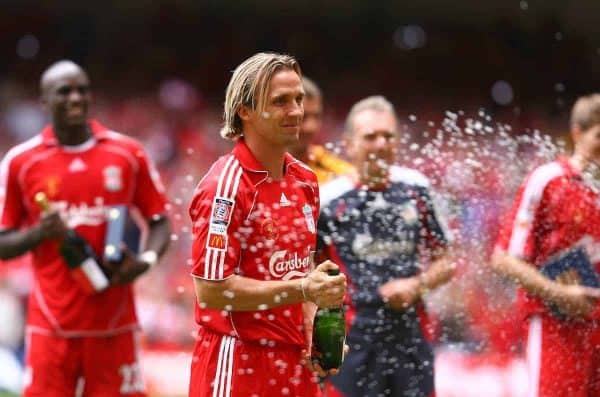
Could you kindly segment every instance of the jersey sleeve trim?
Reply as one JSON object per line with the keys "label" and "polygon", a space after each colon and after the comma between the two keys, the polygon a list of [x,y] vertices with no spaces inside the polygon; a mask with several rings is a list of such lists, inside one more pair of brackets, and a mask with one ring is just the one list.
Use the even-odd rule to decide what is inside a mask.
{"label": "jersey sleeve trim", "polygon": [[534,225],[535,215],[539,207],[544,191],[549,183],[554,179],[565,173],[563,168],[558,162],[553,162],[540,167],[533,172],[526,183],[513,224],[508,249],[509,254],[523,259],[526,255],[526,245],[532,231]]}
{"label": "jersey sleeve trim", "polygon": [[[0,163],[0,230],[7,230],[6,226],[1,224],[6,206],[8,195],[10,168],[16,157],[33,148],[43,143],[42,135],[37,135],[29,140],[12,148],[5,156]],[[13,175],[14,178],[19,176],[17,175]],[[18,177],[14,180],[18,181]]]}
{"label": "jersey sleeve trim", "polygon": [[224,279],[225,260],[227,257],[227,250],[229,246],[229,227],[236,203],[236,198],[243,170],[238,160],[234,156],[230,156],[219,176],[215,196],[210,211],[209,232],[206,239],[206,248],[204,272],[204,278],[213,280],[218,279]]}
{"label": "jersey sleeve trim", "polygon": [[324,207],[330,203],[330,202],[355,188],[354,184],[350,176],[342,175],[324,184],[320,189],[320,201],[321,207]]}
{"label": "jersey sleeve trim", "polygon": [[393,182],[401,182],[410,185],[416,185],[420,187],[426,188],[430,188],[431,186],[429,179],[425,175],[418,171],[410,168],[394,165],[390,167],[390,180]]}

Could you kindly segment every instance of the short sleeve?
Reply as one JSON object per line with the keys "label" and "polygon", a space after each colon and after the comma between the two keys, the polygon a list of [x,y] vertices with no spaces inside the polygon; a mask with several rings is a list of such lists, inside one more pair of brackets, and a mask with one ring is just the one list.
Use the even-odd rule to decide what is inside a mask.
{"label": "short sleeve", "polygon": [[139,166],[135,183],[134,204],[146,219],[151,219],[153,216],[165,214],[166,210],[165,205],[167,204],[167,200],[165,196],[165,190],[160,178],[159,173],[154,164],[148,157],[141,147],[134,153]]}
{"label": "short sleeve", "polygon": [[192,266],[191,273],[195,277],[211,280],[220,280],[228,278],[234,274],[240,258],[241,241],[243,221],[243,207],[239,193],[234,196],[223,197],[216,194],[216,189],[208,184],[199,187],[190,207],[190,215],[192,222],[193,241],[192,246]]}
{"label": "short sleeve", "polygon": [[17,171],[13,159],[9,152],[0,163],[0,230],[16,229],[20,227],[22,221],[25,217],[24,208],[22,199],[23,195],[19,186],[17,179]]}
{"label": "short sleeve", "polygon": [[431,249],[446,246],[451,242],[453,238],[451,233],[448,228],[445,220],[440,212],[430,191],[422,187],[419,192],[419,209],[421,213],[422,224],[424,228],[423,235],[425,242],[427,248]]}
{"label": "short sleeve", "polygon": [[529,261],[534,256],[535,248],[535,224],[536,220],[534,215],[537,207],[535,197],[530,194],[524,195],[527,185],[523,184],[518,191],[514,201],[501,226],[495,245],[495,250],[501,251],[524,260]]}
{"label": "short sleeve", "polygon": [[334,219],[332,212],[332,203],[322,207],[318,220],[317,225],[317,252],[322,252],[326,250],[327,246],[332,245],[332,240],[333,234],[335,230]]}
{"label": "short sleeve", "polygon": [[561,176],[563,172],[561,167],[554,162],[535,170],[529,175],[519,189],[512,207],[504,221],[495,245],[495,249],[530,262],[538,251],[536,236],[541,236],[544,229],[543,225],[546,220],[542,210],[549,211],[550,198],[560,196],[561,188],[564,184]]}

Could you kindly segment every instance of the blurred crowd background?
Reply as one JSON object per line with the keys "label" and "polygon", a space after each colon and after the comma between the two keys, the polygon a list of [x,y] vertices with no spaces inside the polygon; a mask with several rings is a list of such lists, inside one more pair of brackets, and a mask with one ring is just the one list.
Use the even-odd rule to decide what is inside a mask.
{"label": "blurred crowd background", "polygon": [[[39,75],[52,62],[65,58],[79,62],[90,74],[94,96],[92,116],[113,129],[139,138],[159,167],[173,205],[171,216],[173,231],[171,249],[160,265],[137,283],[140,320],[145,333],[146,368],[149,384],[158,394],[176,395],[163,389],[187,381],[187,358],[193,344],[193,288],[189,275],[190,227],[187,209],[193,188],[212,162],[231,147],[218,136],[225,87],[234,67],[257,51],[286,52],[298,57],[304,72],[322,87],[325,103],[324,128],[316,141],[343,156],[340,140],[345,115],[354,102],[368,95],[383,94],[395,104],[403,132],[399,161],[430,176],[456,237],[462,258],[455,280],[428,298],[432,336],[448,370],[438,379],[451,396],[452,370],[474,373],[482,367],[503,370],[518,362],[522,354],[521,327],[512,310],[514,290],[511,284],[492,275],[486,263],[502,216],[524,174],[535,165],[568,148],[568,114],[575,97],[598,90],[600,79],[600,2],[548,0],[462,0],[378,1],[338,0],[287,2],[269,0],[209,1],[106,0],[102,2],[5,0],[0,1],[0,158],[13,145],[35,135],[48,120],[37,100]],[[23,354],[23,312],[32,280],[27,257],[0,265],[0,389],[18,391],[18,372]],[[502,383],[500,396],[519,395],[522,391],[515,379]],[[171,386],[162,385],[167,375]]]}

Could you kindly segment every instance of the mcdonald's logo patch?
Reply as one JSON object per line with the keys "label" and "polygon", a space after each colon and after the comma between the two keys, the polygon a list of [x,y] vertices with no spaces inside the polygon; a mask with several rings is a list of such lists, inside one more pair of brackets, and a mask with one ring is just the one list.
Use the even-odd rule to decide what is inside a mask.
{"label": "mcdonald's logo patch", "polygon": [[226,247],[227,236],[223,234],[219,234],[211,233],[208,237],[208,244],[207,242],[208,247],[215,249],[219,249],[224,250]]}

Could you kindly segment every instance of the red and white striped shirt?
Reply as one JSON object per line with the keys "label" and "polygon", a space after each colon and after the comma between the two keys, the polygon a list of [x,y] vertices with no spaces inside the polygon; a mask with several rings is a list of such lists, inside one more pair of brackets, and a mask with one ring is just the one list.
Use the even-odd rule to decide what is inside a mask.
{"label": "red and white striped shirt", "polygon": [[[101,259],[103,250],[106,225],[106,208],[111,205],[124,204],[136,207],[146,220],[165,213],[166,198],[158,174],[139,143],[130,138],[107,129],[93,120],[89,125],[94,137],[79,146],[60,146],[51,126],[46,127],[40,134],[10,150],[0,164],[0,230],[17,229],[38,223],[40,211],[33,198],[37,192],[45,192],[53,208],[58,209],[64,221],[87,240]],[[53,331],[64,336],[105,335],[137,327],[132,289],[130,285],[113,286],[100,293],[88,296],[79,288],[59,254],[56,241],[45,241],[33,250],[33,259],[35,282],[28,306],[28,325],[32,330]]]}
{"label": "red and white striped shirt", "polygon": [[[567,158],[561,157],[555,161],[538,167],[529,174],[519,189],[514,203],[500,232],[495,248],[540,267],[553,255],[578,243],[585,237],[593,241],[592,251],[600,244],[600,195],[590,188],[583,180],[579,172],[570,165]],[[537,298],[530,296],[520,289],[518,299],[519,308],[524,316],[547,311],[546,306]],[[593,255],[591,259],[598,269],[600,263],[600,257]]]}
{"label": "red and white striped shirt", "polygon": [[[268,173],[251,153],[244,141],[240,140],[231,153],[218,159],[198,185],[190,207],[190,215],[193,223],[192,276],[209,280],[223,280],[235,274],[259,280],[288,280],[304,276],[311,269],[316,243],[316,221],[319,210],[318,198],[319,194],[316,176],[309,168],[291,156],[286,154],[284,177],[276,182],[269,177]],[[250,341],[304,345],[302,305],[300,303],[274,308],[261,307],[254,311],[234,311],[224,312],[202,308],[196,303],[196,320],[198,324],[219,333]]]}

